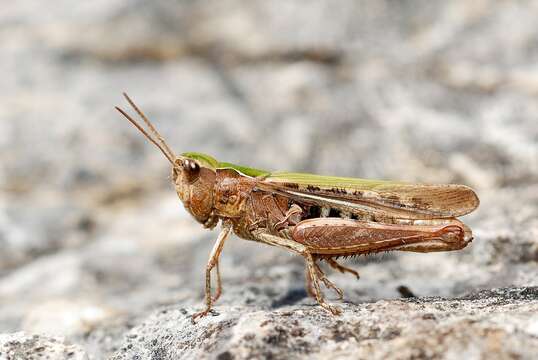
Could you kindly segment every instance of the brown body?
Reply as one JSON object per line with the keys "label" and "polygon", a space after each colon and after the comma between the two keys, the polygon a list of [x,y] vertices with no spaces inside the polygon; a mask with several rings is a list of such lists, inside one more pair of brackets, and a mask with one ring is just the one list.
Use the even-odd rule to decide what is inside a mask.
{"label": "brown body", "polygon": [[[204,187],[205,191],[194,191],[184,203],[187,210],[208,227],[213,227],[219,220],[231,223],[234,233],[243,239],[259,241],[257,235],[261,229],[268,234],[292,240],[306,246],[308,250],[314,254],[338,257],[391,250],[421,251],[414,244],[421,243],[424,238],[438,239],[440,250],[449,250],[463,248],[471,239],[471,233],[469,228],[455,218],[431,219],[425,225],[422,219],[409,220],[406,215],[399,218],[385,213],[385,220],[390,222],[371,221],[370,216],[362,218],[362,212],[344,212],[337,208],[328,208],[328,214],[333,216],[323,217],[321,207],[308,201],[299,201],[285,195],[265,189],[263,179],[251,178],[233,169],[218,169],[213,173],[199,178],[199,187]],[[181,180],[175,180],[179,195],[183,185]],[[298,211],[289,216],[293,206]],[[210,214],[207,218],[201,214]],[[202,199],[199,194],[206,194]],[[434,250],[432,244],[429,249]]]}
{"label": "brown body", "polygon": [[[472,189],[462,185],[431,185],[331,177],[293,173],[272,173],[217,161],[208,155],[188,152],[176,157],[147,118],[126,95],[129,102],[142,118],[151,132],[152,136],[122,110],[116,108],[153,143],[160,149],[172,165],[172,177],[179,197],[190,214],[206,228],[214,228],[220,221],[223,228],[212,250],[206,269],[206,309],[193,315],[193,319],[206,315],[221,292],[219,257],[226,239],[231,231],[244,239],[257,241],[289,250],[305,258],[307,289],[321,306],[335,314],[339,312],[338,308],[326,303],[320,289],[320,283],[342,295],[342,291],[326,278],[317,261],[323,259],[332,267],[342,272],[348,272],[358,277],[358,273],[337,263],[336,259],[341,256],[349,256],[393,250],[424,252],[457,250],[465,247],[473,238],[470,229],[456,218],[472,211],[478,206],[478,199]],[[211,270],[217,269],[217,289],[215,297],[211,297]]]}

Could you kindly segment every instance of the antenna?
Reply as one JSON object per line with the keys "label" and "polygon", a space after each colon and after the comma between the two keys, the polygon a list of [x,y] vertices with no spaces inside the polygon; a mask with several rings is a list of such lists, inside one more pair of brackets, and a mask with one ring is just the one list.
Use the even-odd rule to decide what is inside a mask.
{"label": "antenna", "polygon": [[158,147],[171,164],[174,165],[174,161],[176,157],[172,150],[168,146],[163,138],[153,125],[139,108],[135,104],[129,97],[126,93],[123,93],[124,96],[130,104],[143,120],[151,132],[157,139],[157,140],[148,133],[142,126],[123,110],[117,106],[115,108],[130,122],[151,142]]}

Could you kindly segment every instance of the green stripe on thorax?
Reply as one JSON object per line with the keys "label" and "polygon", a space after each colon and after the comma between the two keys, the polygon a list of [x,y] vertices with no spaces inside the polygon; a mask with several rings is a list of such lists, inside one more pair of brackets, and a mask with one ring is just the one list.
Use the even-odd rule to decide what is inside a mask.
{"label": "green stripe on thorax", "polygon": [[235,164],[230,163],[226,162],[220,162],[211,156],[206,154],[195,152],[187,152],[180,155],[197,161],[198,161],[204,166],[208,167],[212,169],[233,169],[247,176],[253,177],[266,176],[270,174],[268,171]]}

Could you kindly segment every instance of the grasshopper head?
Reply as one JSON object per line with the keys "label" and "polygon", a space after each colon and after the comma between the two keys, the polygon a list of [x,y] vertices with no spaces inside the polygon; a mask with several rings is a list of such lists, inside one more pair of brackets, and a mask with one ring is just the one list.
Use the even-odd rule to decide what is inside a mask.
{"label": "grasshopper head", "polygon": [[207,227],[213,227],[216,223],[216,219],[213,214],[214,202],[214,189],[216,177],[215,166],[216,160],[207,155],[195,153],[185,153],[175,159],[172,174],[172,178],[178,195],[185,207],[193,216],[197,221],[203,224]]}
{"label": "grasshopper head", "polygon": [[213,213],[213,192],[216,176],[215,169],[217,161],[210,156],[196,153],[185,153],[180,156],[176,156],[166,143],[163,138],[144,114],[124,92],[125,98],[142,119],[146,125],[149,132],[147,131],[124,111],[118,107],[115,108],[123,115],[151,142],[160,150],[172,165],[172,178],[176,188],[178,195],[185,207],[195,218],[199,222],[203,224],[207,227],[214,227],[219,219]]}

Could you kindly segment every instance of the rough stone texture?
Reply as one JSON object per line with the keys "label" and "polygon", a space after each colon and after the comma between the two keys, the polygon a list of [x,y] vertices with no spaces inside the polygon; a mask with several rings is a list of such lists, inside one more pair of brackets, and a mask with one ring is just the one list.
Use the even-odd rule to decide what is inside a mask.
{"label": "rough stone texture", "polygon": [[[189,311],[183,308],[168,308],[152,315],[142,324],[134,328],[127,334],[124,347],[113,359],[152,358],[173,359],[181,357],[190,358],[215,358],[219,359],[252,358],[286,359],[290,358],[337,359],[359,358],[372,359],[401,358],[523,358],[538,352],[538,305],[536,301],[538,289],[529,287],[483,291],[457,299],[427,298],[404,300],[381,301],[359,304],[345,304],[343,316],[336,318],[315,307],[302,305],[285,306],[276,311],[256,310],[249,307],[235,307],[217,310],[223,312],[192,326]],[[178,332],[178,327],[184,331]]]}
{"label": "rough stone texture", "polygon": [[56,360],[89,360],[88,356],[80,346],[69,344],[62,338],[34,335],[29,335],[22,332],[8,334],[0,334],[0,359],[13,360],[20,360],[24,359],[29,360],[45,359]]}
{"label": "rough stone texture", "polygon": [[[32,354],[38,350],[53,358],[72,345],[92,359],[205,357],[227,359],[252,356],[282,358],[531,358],[537,353],[538,217],[538,26],[538,2],[452,1],[238,1],[93,1],[75,6],[67,1],[46,2],[27,0],[11,4],[0,12],[0,69],[0,334],[2,346]],[[269,169],[285,169],[349,176],[467,184],[477,189],[482,206],[463,220],[472,227],[476,240],[461,252],[430,254],[388,254],[346,260],[346,264],[361,270],[361,280],[330,272],[330,277],[345,290],[344,315],[334,319],[317,308],[303,289],[303,261],[278,250],[233,238],[226,245],[221,262],[225,290],[214,315],[193,326],[187,316],[202,306],[204,264],[217,233],[205,231],[185,213],[168,181],[169,170],[161,155],[113,111],[113,105],[125,103],[119,94],[126,89],[160,128],[174,150],[207,152],[221,159]]]}

